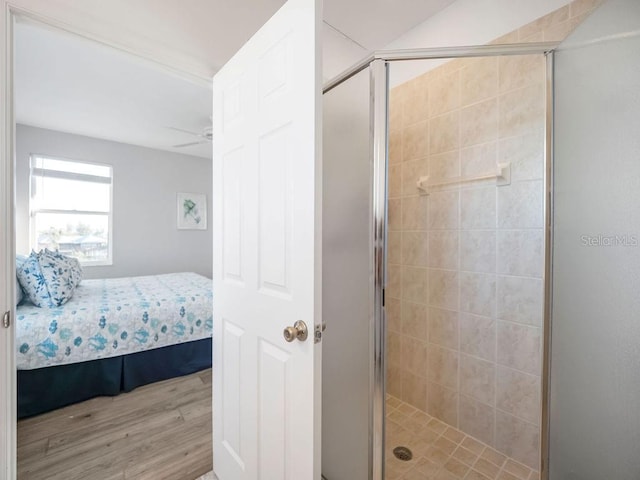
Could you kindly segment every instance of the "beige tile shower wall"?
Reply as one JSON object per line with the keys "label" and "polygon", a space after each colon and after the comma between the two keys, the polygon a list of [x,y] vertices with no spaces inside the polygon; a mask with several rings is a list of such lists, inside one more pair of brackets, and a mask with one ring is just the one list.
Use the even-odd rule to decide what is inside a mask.
{"label": "beige tile shower wall", "polygon": [[[454,60],[392,90],[390,95],[388,291],[388,392],[532,467],[539,468],[542,319],[543,315],[543,191],[545,104],[545,59],[539,55]],[[567,35],[598,3],[591,0],[578,0],[495,42],[558,40]],[[428,174],[432,182],[460,176],[472,176],[494,171],[497,163],[511,162],[511,185],[496,187],[492,180],[439,189],[426,196],[420,194],[415,185],[419,177]]]}

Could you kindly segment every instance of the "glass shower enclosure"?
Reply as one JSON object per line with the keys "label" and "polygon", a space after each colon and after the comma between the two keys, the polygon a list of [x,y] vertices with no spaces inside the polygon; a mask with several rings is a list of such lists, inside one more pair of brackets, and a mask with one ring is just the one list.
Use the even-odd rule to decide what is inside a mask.
{"label": "glass shower enclosure", "polygon": [[[535,298],[541,308],[544,277],[547,174],[545,165],[547,86],[545,53],[556,45],[539,43],[383,53],[366,60],[326,87],[324,98],[323,308],[327,326],[323,341],[323,474],[327,480],[350,478],[394,479],[440,455],[438,469],[448,464],[471,473],[470,464],[511,460],[529,473],[540,470],[542,313],[514,312],[515,302],[502,306],[503,318],[497,310],[497,289]],[[426,61],[426,72],[390,89],[390,73],[395,63]],[[518,418],[521,405],[496,405],[497,389],[515,390],[528,381],[528,410]],[[465,195],[494,209],[488,225],[478,224],[478,211],[467,211],[467,224],[460,224]],[[463,262],[457,248],[463,244],[493,257],[488,269]],[[457,98],[449,109],[445,101],[431,110],[427,95],[437,87],[443,89],[431,98]],[[512,253],[505,262],[498,261],[498,252],[512,250],[514,245],[524,252],[525,263]],[[496,82],[487,95],[475,77],[483,72]],[[499,82],[499,69],[519,73],[518,81]],[[513,352],[522,345],[538,359],[530,363]],[[475,374],[487,380],[490,398],[472,379]],[[453,93],[447,74],[456,74],[458,91]],[[470,78],[461,101],[460,75]],[[438,225],[455,209],[455,224]],[[536,152],[518,156],[524,141]],[[403,463],[404,447],[415,457],[413,463]],[[495,305],[488,312],[478,311],[478,303]],[[535,119],[528,125],[524,120],[533,108]],[[520,432],[525,444],[509,441]],[[483,289],[489,294],[483,299],[474,294]],[[476,332],[463,344],[464,332]],[[502,354],[497,342],[510,346]],[[424,83],[430,74],[434,85]],[[534,197],[533,208],[526,202]]]}

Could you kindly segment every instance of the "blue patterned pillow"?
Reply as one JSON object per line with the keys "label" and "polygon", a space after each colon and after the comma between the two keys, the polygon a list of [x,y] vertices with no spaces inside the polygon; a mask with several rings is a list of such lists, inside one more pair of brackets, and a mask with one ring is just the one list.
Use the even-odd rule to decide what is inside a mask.
{"label": "blue patterned pillow", "polygon": [[18,306],[22,301],[24,296],[19,281],[18,283],[17,278],[16,276],[16,281],[15,290],[16,294],[15,301],[15,305]]}
{"label": "blue patterned pillow", "polygon": [[83,270],[79,260],[77,258],[71,257],[66,257],[71,264],[71,268],[73,272],[74,278],[75,284],[76,282],[76,288],[79,284],[80,285],[83,275]]}
{"label": "blue patterned pillow", "polygon": [[59,258],[53,252],[41,251],[38,253],[32,252],[25,262],[17,271],[18,278],[25,294],[32,303],[39,307],[56,307],[62,305],[72,298],[76,286],[69,263]]}
{"label": "blue patterned pillow", "polygon": [[16,306],[22,302],[23,298],[23,292],[17,277],[17,270],[21,268],[27,257],[23,255],[16,255],[16,285],[15,289],[16,293]]}
{"label": "blue patterned pillow", "polygon": [[72,278],[72,282],[74,285],[74,289],[81,283],[83,272],[81,265],[78,259],[73,257],[67,256],[62,254],[58,251],[53,251],[46,249],[44,251],[45,255],[65,264],[66,268],[70,269]]}

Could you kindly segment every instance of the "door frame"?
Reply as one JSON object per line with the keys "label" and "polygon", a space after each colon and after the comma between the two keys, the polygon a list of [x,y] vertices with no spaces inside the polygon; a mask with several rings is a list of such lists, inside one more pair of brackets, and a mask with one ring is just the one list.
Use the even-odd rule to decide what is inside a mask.
{"label": "door frame", "polygon": [[[3,5],[0,15],[0,25],[4,26],[4,35],[0,35],[0,83],[1,87],[0,110],[0,176],[1,182],[0,217],[5,227],[0,234],[0,274],[4,287],[0,289],[0,311],[3,316],[8,311],[12,323],[15,298],[15,198],[14,194],[15,177],[13,157],[15,133],[13,105],[13,67],[12,49],[13,39],[13,17],[10,9]],[[0,390],[3,394],[0,403],[0,480],[12,480],[16,478],[16,445],[17,441],[16,430],[16,391],[17,387],[14,354],[14,329],[0,327],[0,361],[5,367],[0,370],[0,386],[9,386]]]}

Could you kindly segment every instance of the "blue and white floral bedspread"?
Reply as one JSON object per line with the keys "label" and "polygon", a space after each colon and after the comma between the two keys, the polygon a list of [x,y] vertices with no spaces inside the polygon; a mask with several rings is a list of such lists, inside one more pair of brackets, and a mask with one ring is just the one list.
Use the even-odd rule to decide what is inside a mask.
{"label": "blue and white floral bedspread", "polygon": [[194,273],[177,273],[161,275],[93,280],[83,280],[76,290],[72,299],[62,306],[53,308],[39,308],[30,304],[18,306],[16,327],[17,369],[26,370],[117,356],[210,337],[212,333],[212,280]]}

